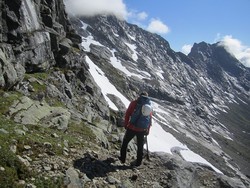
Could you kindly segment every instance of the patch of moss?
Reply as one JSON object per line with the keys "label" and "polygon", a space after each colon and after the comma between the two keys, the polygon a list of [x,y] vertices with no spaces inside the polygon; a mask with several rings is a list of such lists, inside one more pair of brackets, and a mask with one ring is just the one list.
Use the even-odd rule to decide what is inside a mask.
{"label": "patch of moss", "polygon": [[[63,132],[54,130],[47,128],[46,129],[38,126],[26,126],[28,130],[25,135],[20,135],[15,132],[16,129],[22,129],[24,125],[17,124],[11,120],[9,120],[4,116],[0,114],[0,128],[3,131],[0,135],[0,166],[3,170],[0,170],[0,181],[1,187],[5,188],[15,187],[20,188],[25,186],[18,184],[18,180],[24,180],[29,183],[31,177],[35,177],[35,182],[30,182],[38,187],[62,187],[63,183],[62,178],[56,178],[58,179],[50,178],[46,178],[42,177],[34,171],[30,171],[17,157],[18,153],[21,157],[25,151],[24,145],[28,145],[32,147],[32,155],[28,155],[33,159],[38,156],[38,154],[46,152],[51,154],[53,152],[58,155],[63,154],[63,147],[59,147],[58,143],[63,146],[63,141],[66,137]],[[15,154],[10,150],[10,146],[14,143],[12,142],[16,142],[17,150]],[[45,142],[51,143],[52,148],[43,146]],[[57,138],[52,137],[51,134],[52,132],[58,134]]]}
{"label": "patch of moss", "polygon": [[55,98],[52,98],[46,97],[45,100],[50,106],[59,107],[65,107],[65,104],[59,100]]}
{"label": "patch of moss", "polygon": [[9,108],[13,103],[13,102],[19,98],[20,98],[21,94],[20,93],[13,91],[9,91],[11,92],[6,93],[2,90],[0,90],[0,114],[5,114],[9,109]]}
{"label": "patch of moss", "polygon": [[69,125],[68,131],[68,135],[69,135],[68,139],[71,144],[75,144],[76,142],[76,140],[72,138],[72,134],[73,135],[76,137],[81,138],[87,141],[91,142],[95,142],[95,138],[96,138],[94,134],[90,128],[84,123],[83,122],[79,124],[78,124],[71,122]]}
{"label": "patch of moss", "polygon": [[63,187],[63,178],[61,177],[48,177],[50,178],[44,177],[40,177],[39,175],[38,179],[37,177],[34,183],[34,186],[35,184],[37,188],[58,188]]}
{"label": "patch of moss", "polygon": [[32,87],[33,87],[35,91],[31,94],[33,95],[35,95],[39,92],[45,92],[46,90],[46,85],[41,82],[43,82],[47,81],[49,75],[47,74],[49,73],[34,73],[32,74],[25,74],[25,80],[29,80],[30,78],[34,78],[38,81],[33,81],[30,83]]}
{"label": "patch of moss", "polygon": [[48,72],[36,72],[38,73],[26,74],[25,75],[25,79],[28,79],[33,77],[39,80],[43,80],[43,81],[47,80],[49,75]]}
{"label": "patch of moss", "polygon": [[12,153],[6,146],[2,146],[0,150],[0,166],[4,168],[4,170],[1,170],[0,173],[0,177],[1,187],[3,184],[3,187],[18,187],[17,183],[15,183],[19,180],[25,180],[28,178],[30,178],[32,173],[29,170],[17,157],[14,153]]}
{"label": "patch of moss", "polygon": [[[25,182],[30,182],[38,187],[62,187],[63,183],[63,179],[59,177],[55,178],[45,178],[27,168],[17,157],[17,154],[21,156],[28,152],[24,145],[30,145],[32,153],[28,156],[33,160],[37,159],[41,153],[46,153],[49,155],[56,155],[58,156],[63,155],[64,147],[71,148],[81,149],[84,147],[89,147],[88,142],[95,142],[96,140],[95,136],[90,128],[83,122],[79,124],[71,122],[68,127],[68,131],[64,132],[53,128],[47,128],[37,125],[24,125],[18,124],[4,115],[15,100],[18,100],[21,96],[21,94],[16,92],[5,92],[0,90],[1,97],[0,100],[0,129],[2,129],[0,135],[0,167],[3,167],[0,171],[0,187],[25,187],[17,183],[20,180],[25,180]],[[17,146],[15,155],[10,149],[11,144]],[[16,129],[24,130],[25,135],[16,133]],[[50,143],[49,147],[44,146],[46,142]],[[35,182],[30,180],[31,176],[35,178]]]}
{"label": "patch of moss", "polygon": [[26,166],[17,158],[16,154],[12,153],[7,147],[1,147],[0,152],[0,156],[1,160],[0,161],[0,165],[4,170],[0,170],[0,187],[3,188],[12,188],[10,187],[21,188],[25,186],[17,183],[19,180],[23,180],[28,183],[29,182],[30,182],[31,177],[35,177],[35,181],[30,183],[35,184],[37,188],[51,187],[63,187],[63,177],[56,177],[58,178],[52,177],[47,177],[49,178],[41,177],[37,172],[33,171],[29,171],[31,170]]}
{"label": "patch of moss", "polygon": [[41,84],[37,82],[32,82],[31,84],[35,91],[35,92],[40,91],[38,92],[42,92],[46,91],[47,86],[45,84]]}

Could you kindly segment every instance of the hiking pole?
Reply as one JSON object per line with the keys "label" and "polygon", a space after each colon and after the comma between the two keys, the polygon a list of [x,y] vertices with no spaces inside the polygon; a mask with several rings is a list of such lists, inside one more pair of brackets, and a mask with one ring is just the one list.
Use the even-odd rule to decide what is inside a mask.
{"label": "hiking pole", "polygon": [[145,136],[146,147],[147,151],[146,157],[148,161],[150,161],[149,157],[149,153],[148,146],[147,136]]}

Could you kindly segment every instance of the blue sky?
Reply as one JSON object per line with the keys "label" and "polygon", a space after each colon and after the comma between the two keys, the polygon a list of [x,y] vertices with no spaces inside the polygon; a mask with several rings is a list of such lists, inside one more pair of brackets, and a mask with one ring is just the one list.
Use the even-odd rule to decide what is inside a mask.
{"label": "blue sky", "polygon": [[[160,34],[168,41],[173,49],[177,51],[181,51],[182,46],[187,44],[191,45],[195,42],[199,42],[204,41],[209,43],[213,43],[224,36],[229,35],[236,39],[240,40],[244,45],[250,46],[250,1],[248,0],[157,0],[153,1],[137,0],[124,0],[128,10],[137,14],[143,12],[148,16],[140,22],[144,27],[148,25],[152,19],[160,21],[169,28],[168,32],[157,32]],[[127,17],[129,22],[136,23],[136,18]]]}
{"label": "blue sky", "polygon": [[143,20],[136,20],[136,18],[128,17],[129,22],[139,23],[147,27],[152,19],[161,21],[162,23],[168,27],[168,32],[157,32],[167,40],[175,51],[181,51],[182,46],[186,44],[192,45],[195,41],[197,43],[203,41],[210,43],[213,43],[224,36],[229,35],[239,40],[245,45],[250,46],[250,0],[154,0],[124,0],[125,3],[129,12],[133,12],[136,14],[143,12],[148,16]]}
{"label": "blue sky", "polygon": [[80,15],[114,14],[120,18],[125,20],[153,33],[159,34],[169,42],[172,49],[176,51],[181,51],[186,54],[189,52],[193,44],[204,41],[211,44],[221,41],[228,49],[231,52],[247,66],[250,67],[250,0],[153,0],[85,0],[64,0],[68,11]]}

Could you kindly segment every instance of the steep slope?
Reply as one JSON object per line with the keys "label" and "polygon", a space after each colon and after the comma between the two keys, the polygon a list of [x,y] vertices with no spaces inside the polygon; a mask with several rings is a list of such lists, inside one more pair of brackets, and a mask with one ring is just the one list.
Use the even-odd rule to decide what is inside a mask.
{"label": "steep slope", "polygon": [[[233,94],[234,96],[234,102],[229,101],[225,100],[225,104],[229,107],[226,111],[219,111],[219,114],[217,115],[218,119],[222,124],[226,126],[228,130],[232,134],[233,141],[229,141],[230,143],[219,136],[215,135],[218,138],[216,139],[225,150],[225,152],[230,154],[236,162],[241,168],[244,173],[248,174],[249,168],[249,155],[247,154],[249,151],[249,140],[250,124],[249,119],[250,115],[249,110],[249,100],[245,100],[249,95],[249,68],[244,67],[239,61],[225,50],[219,43],[211,45],[204,43],[195,44],[191,52],[188,56],[193,59],[196,63],[196,67],[204,72],[206,71],[206,76],[211,78],[216,84],[220,86],[221,90],[226,93]],[[244,160],[244,158],[248,160]]]}
{"label": "steep slope", "polygon": [[[94,55],[89,56],[95,64],[101,69],[118,90],[130,99],[136,96],[133,91],[138,91],[143,89],[147,90],[161,110],[156,110],[155,119],[162,125],[164,129],[172,133],[176,137],[195,151],[203,156],[224,172],[229,174],[238,171],[236,166],[229,165],[232,158],[221,147],[215,139],[221,140],[217,135],[221,135],[223,139],[235,140],[236,145],[233,147],[244,152],[243,157],[238,158],[234,155],[236,161],[244,160],[244,165],[240,165],[242,169],[246,167],[249,169],[249,149],[246,143],[242,143],[243,139],[239,140],[235,137],[233,132],[217,118],[219,114],[227,111],[230,104],[236,104],[238,100],[249,104],[249,69],[245,67],[222,47],[218,44],[209,45],[203,42],[199,44],[195,44],[189,56],[179,53],[173,51],[167,41],[157,35],[148,32],[141,29],[137,26],[126,23],[111,16],[101,16],[97,17],[73,19],[78,32],[83,38],[83,46],[86,52]],[[234,125],[235,129],[238,129],[238,133],[244,131],[248,132],[249,128]],[[114,71],[118,71],[120,75],[113,75]],[[248,174],[248,169],[243,172]],[[248,138],[248,133],[244,135]],[[183,138],[183,134],[187,136]]]}

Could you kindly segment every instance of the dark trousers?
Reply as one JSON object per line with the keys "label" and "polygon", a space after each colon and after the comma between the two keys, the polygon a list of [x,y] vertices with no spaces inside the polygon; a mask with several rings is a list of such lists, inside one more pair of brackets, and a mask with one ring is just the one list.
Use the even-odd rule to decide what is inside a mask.
{"label": "dark trousers", "polygon": [[136,163],[139,165],[141,164],[143,157],[143,152],[144,138],[145,132],[138,132],[128,129],[127,128],[125,135],[123,139],[122,146],[120,151],[120,155],[121,161],[124,161],[125,163],[126,157],[127,147],[129,143],[134,137],[135,135],[137,138],[137,159]]}

